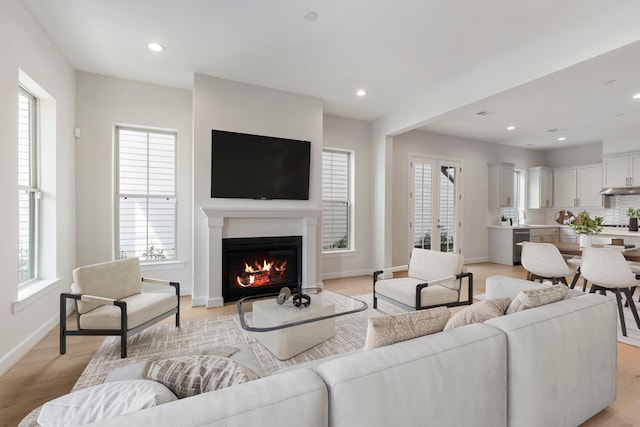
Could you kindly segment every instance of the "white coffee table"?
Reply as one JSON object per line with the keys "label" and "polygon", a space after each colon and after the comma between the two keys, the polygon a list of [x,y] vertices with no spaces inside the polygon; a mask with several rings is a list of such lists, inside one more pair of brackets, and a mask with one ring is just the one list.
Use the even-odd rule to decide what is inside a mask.
{"label": "white coffee table", "polygon": [[367,304],[360,300],[327,290],[323,290],[315,294],[311,294],[311,304],[307,307],[298,307],[294,306],[291,299],[281,305],[276,304],[276,294],[271,295],[264,299],[256,299],[261,297],[249,297],[241,299],[237,303],[241,324],[244,329],[254,332],[256,339],[280,360],[288,359],[319,344],[335,335],[335,318],[339,316],[353,313],[367,309]]}

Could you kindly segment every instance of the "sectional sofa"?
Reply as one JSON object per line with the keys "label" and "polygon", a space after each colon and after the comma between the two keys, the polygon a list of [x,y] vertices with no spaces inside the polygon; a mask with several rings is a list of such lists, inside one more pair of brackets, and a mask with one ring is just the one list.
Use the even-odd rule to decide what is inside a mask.
{"label": "sectional sofa", "polygon": [[[94,425],[120,427],[124,425],[183,426],[267,426],[290,427],[417,426],[541,426],[577,426],[615,401],[617,374],[616,314],[615,300],[606,296],[572,292],[564,300],[486,321],[402,342],[368,351],[362,351],[274,374],[264,378],[102,421]],[[521,289],[545,285],[504,277],[492,277],[487,280],[487,297],[514,297]]]}

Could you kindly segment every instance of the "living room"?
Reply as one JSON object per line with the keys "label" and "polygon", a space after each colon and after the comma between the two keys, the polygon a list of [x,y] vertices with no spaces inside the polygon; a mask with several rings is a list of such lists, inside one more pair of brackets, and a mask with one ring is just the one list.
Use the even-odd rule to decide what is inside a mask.
{"label": "living room", "polygon": [[[602,5],[592,1],[585,19],[564,30],[566,38],[538,39],[535,46],[523,44],[522,51],[485,65],[486,69],[466,74],[407,103],[386,116],[371,121],[330,113],[321,98],[200,73],[193,69],[188,72],[193,87],[187,89],[158,84],[140,73],[129,79],[75,68],[22,0],[6,0],[0,8],[0,31],[4,40],[0,80],[1,114],[10,124],[16,116],[15,94],[18,83],[35,85],[55,106],[55,119],[42,138],[43,173],[43,225],[41,289],[17,289],[17,218],[15,146],[6,142],[2,147],[2,186],[7,206],[0,218],[4,239],[0,245],[6,261],[0,268],[5,279],[0,295],[5,307],[0,313],[0,372],[6,371],[58,323],[58,293],[69,290],[73,268],[113,259],[113,168],[113,130],[119,124],[177,131],[178,256],[176,262],[144,267],[144,274],[179,281],[194,306],[219,306],[220,294],[209,273],[209,226],[202,208],[250,210],[321,210],[321,154],[324,147],[351,150],[355,159],[354,250],[344,254],[324,254],[318,249],[313,254],[308,281],[318,285],[327,279],[370,274],[376,267],[405,264],[408,254],[406,167],[410,153],[459,159],[464,165],[462,221],[465,227],[461,250],[468,262],[487,261],[487,224],[491,221],[487,208],[487,163],[510,160],[520,169],[543,165],[556,167],[601,161],[601,154],[633,150],[633,142],[609,140],[549,151],[514,147],[428,132],[417,128],[439,115],[639,40],[640,33],[632,19],[635,6],[606,7],[609,19],[592,12]],[[210,150],[211,128],[312,141],[310,196],[308,201],[213,200],[210,196]],[[17,140],[17,126],[7,125],[0,129],[3,141]],[[154,67],[164,67],[161,57],[143,53]],[[600,31],[594,31],[593,20],[598,20]]]}

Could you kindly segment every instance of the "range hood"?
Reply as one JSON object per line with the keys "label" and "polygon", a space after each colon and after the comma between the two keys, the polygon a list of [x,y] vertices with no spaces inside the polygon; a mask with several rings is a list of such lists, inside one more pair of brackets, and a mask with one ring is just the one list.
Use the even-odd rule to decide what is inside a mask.
{"label": "range hood", "polygon": [[604,188],[600,193],[602,195],[640,195],[640,187],[612,187],[608,188]]}

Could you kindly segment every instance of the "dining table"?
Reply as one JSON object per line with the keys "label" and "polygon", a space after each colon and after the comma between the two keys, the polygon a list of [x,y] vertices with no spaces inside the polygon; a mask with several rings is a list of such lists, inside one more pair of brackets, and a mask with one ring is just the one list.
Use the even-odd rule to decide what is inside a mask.
{"label": "dining table", "polygon": [[[582,253],[582,249],[578,243],[566,242],[552,242],[559,250],[561,254],[566,255],[581,256]],[[634,248],[632,249],[620,250],[627,261],[640,262],[640,248]],[[605,247],[602,245],[595,245],[594,243],[593,247]]]}

